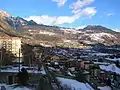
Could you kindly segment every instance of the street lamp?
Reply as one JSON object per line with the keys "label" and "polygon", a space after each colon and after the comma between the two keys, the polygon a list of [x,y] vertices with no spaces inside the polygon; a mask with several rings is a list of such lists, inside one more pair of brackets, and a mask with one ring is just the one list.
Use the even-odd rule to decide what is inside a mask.
{"label": "street lamp", "polygon": [[0,62],[0,71],[1,71],[2,59],[2,51],[0,51],[1,55]]}

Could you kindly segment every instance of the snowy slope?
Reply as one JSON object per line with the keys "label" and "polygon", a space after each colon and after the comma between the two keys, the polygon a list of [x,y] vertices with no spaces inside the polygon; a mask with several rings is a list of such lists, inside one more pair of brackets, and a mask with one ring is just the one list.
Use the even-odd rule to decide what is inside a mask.
{"label": "snowy slope", "polygon": [[0,11],[0,16],[4,18],[9,17],[10,17],[12,16],[5,11],[1,10]]}
{"label": "snowy slope", "polygon": [[60,81],[61,83],[62,88],[63,87],[67,87],[72,89],[69,90],[94,90],[89,84],[85,83],[79,82],[75,80],[64,78],[57,77],[58,81]]}
{"label": "snowy slope", "polygon": [[[15,29],[19,31],[20,31],[20,33],[26,37],[28,37],[33,38],[33,42],[35,43],[34,41],[37,40],[41,42],[50,43],[50,45],[56,46],[54,45],[59,45],[59,43],[64,43],[65,41],[65,45],[67,42],[70,46],[70,44],[74,46],[76,45],[79,46],[82,44],[96,44],[100,43],[106,45],[113,45],[120,44],[120,33],[114,31],[110,29],[99,25],[95,26],[96,25],[91,25],[87,26],[82,29],[71,28],[67,28],[55,26],[50,26],[46,25],[38,24],[35,22],[31,20],[32,21],[28,21],[20,17],[15,17],[2,10],[0,10],[0,17],[1,17],[11,26]],[[75,44],[72,43],[75,42]]]}
{"label": "snowy slope", "polygon": [[111,87],[107,86],[103,86],[105,87],[97,87],[101,90],[112,90]]}
{"label": "snowy slope", "polygon": [[101,70],[104,70],[109,72],[109,71],[120,75],[120,68],[118,68],[115,64],[111,64],[107,66],[103,65],[99,65]]}

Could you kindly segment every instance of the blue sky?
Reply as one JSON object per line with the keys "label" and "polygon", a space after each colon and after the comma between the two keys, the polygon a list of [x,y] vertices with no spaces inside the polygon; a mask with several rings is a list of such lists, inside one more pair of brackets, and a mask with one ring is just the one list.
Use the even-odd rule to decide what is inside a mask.
{"label": "blue sky", "polygon": [[114,29],[119,30],[120,28],[120,19],[119,21],[120,16],[120,12],[119,7],[120,9],[119,3],[120,5],[120,0],[1,0],[1,2],[0,9],[4,10],[13,15],[14,16],[19,16],[24,18],[27,20],[31,20],[31,19],[37,22],[38,23],[40,23],[48,25],[55,25],[60,26],[71,27],[80,28],[87,25],[101,25]]}

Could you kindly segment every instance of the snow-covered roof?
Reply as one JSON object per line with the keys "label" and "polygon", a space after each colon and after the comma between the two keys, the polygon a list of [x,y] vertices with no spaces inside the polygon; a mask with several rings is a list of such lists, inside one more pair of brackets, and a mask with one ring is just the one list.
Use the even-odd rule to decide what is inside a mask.
{"label": "snow-covered roof", "polygon": [[97,52],[99,53],[92,53],[92,55],[100,56],[104,56],[111,55],[113,54],[103,53]]}
{"label": "snow-covered roof", "polygon": [[118,68],[115,64],[111,64],[107,66],[103,65],[99,65],[100,67],[100,69],[107,71],[113,72],[120,75],[120,68]]}
{"label": "snow-covered roof", "polygon": [[46,63],[49,65],[50,65],[50,63]]}
{"label": "snow-covered roof", "polygon": [[76,76],[75,75],[68,71],[68,75],[72,76]]}
{"label": "snow-covered roof", "polygon": [[1,90],[1,86],[2,88],[4,85],[5,90],[32,90],[32,88],[29,88],[24,86],[20,86],[14,87],[14,85],[12,85],[0,84],[0,89]]}
{"label": "snow-covered roof", "polygon": [[[9,72],[18,73],[19,72],[19,68],[17,67],[12,67],[8,69],[1,69],[1,72]],[[43,67],[42,66],[41,71],[39,71],[35,68],[32,70],[28,70],[27,69],[28,73],[41,74],[46,74],[46,73]],[[21,70],[23,67],[20,67]],[[25,66],[24,68],[26,68]],[[29,66],[29,68],[30,68],[30,67]]]}
{"label": "snow-covered roof", "polygon": [[76,81],[77,80],[63,78],[57,77],[57,79],[61,82],[61,86],[65,87],[64,86],[66,85],[72,89],[70,90],[94,90],[88,83],[84,83]]}
{"label": "snow-covered roof", "polygon": [[116,62],[114,61],[120,61],[120,58],[115,58],[113,59],[109,58],[105,58],[108,60]]}
{"label": "snow-covered roof", "polygon": [[59,65],[59,63],[57,62],[55,62],[55,65]]}
{"label": "snow-covered roof", "polygon": [[94,62],[94,64],[96,64],[107,65],[111,63],[101,62]]}
{"label": "snow-covered roof", "polygon": [[33,90],[26,87],[17,87],[12,90]]}
{"label": "snow-covered roof", "polygon": [[50,69],[54,71],[56,71],[56,69],[52,67],[47,67]]}
{"label": "snow-covered roof", "polygon": [[105,87],[97,87],[101,90],[112,90],[111,87],[107,86],[103,86]]}
{"label": "snow-covered roof", "polygon": [[84,71],[83,74],[89,74],[89,72],[88,71]]}

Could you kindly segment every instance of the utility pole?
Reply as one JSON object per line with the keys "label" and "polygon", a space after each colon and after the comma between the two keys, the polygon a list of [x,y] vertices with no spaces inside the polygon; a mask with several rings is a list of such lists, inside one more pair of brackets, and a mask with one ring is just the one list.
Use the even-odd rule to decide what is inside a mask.
{"label": "utility pole", "polygon": [[1,72],[2,60],[2,51],[0,51],[1,55],[0,64],[0,70]]}
{"label": "utility pole", "polygon": [[19,73],[20,71],[20,47],[19,49]]}
{"label": "utility pole", "polygon": [[30,66],[31,62],[30,56],[28,56],[29,58],[29,67],[31,67],[31,64]]}

